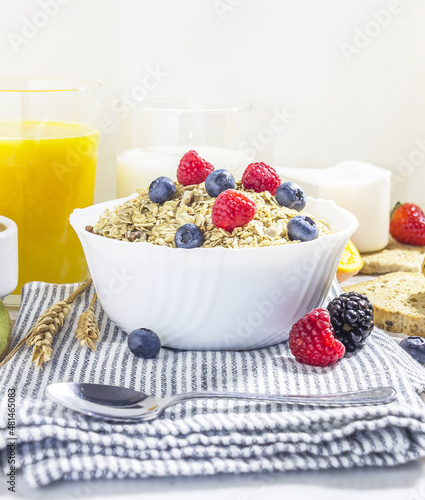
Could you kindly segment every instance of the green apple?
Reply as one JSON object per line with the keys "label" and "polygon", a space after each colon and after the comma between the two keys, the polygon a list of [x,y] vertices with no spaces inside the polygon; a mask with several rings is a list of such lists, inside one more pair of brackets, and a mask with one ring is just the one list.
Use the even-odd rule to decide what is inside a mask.
{"label": "green apple", "polygon": [[10,319],[6,307],[0,299],[0,361],[7,355],[9,347],[11,334],[11,328]]}

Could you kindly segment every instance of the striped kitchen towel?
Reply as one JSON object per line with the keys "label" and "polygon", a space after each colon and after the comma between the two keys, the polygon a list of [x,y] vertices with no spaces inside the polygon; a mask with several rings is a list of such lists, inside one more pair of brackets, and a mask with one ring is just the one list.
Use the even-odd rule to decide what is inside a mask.
{"label": "striped kitchen towel", "polygon": [[[0,465],[3,473],[10,473],[10,457],[13,452],[16,468],[21,469],[30,486],[41,486],[60,479],[123,478],[307,470],[372,466],[392,466],[414,460],[425,455],[425,412],[420,393],[425,390],[425,370],[383,332],[375,329],[365,347],[356,355],[344,358],[333,368],[317,368],[296,363],[286,343],[263,349],[241,352],[179,351],[163,348],[155,359],[145,360],[134,357],[126,347],[126,334],[113,324],[98,304],[95,309],[102,336],[96,352],[80,346],[74,335],[77,318],[87,308],[94,291],[91,287],[76,301],[63,327],[54,340],[52,359],[42,370],[33,366],[29,347],[25,347],[0,370]],[[114,384],[141,390],[146,393],[167,396],[186,391],[205,390],[240,391],[279,394],[318,394],[393,385],[398,391],[398,399],[387,405],[340,408],[328,408],[228,400],[205,400],[189,401],[170,408],[159,419],[146,423],[112,423],[78,414],[54,404],[43,396],[45,385],[55,381],[72,381]],[[53,303],[64,298],[75,289],[77,285],[56,285],[34,282],[24,286],[21,309],[14,330],[14,342],[25,335],[38,315]],[[336,283],[331,289],[331,296],[341,292]]]}

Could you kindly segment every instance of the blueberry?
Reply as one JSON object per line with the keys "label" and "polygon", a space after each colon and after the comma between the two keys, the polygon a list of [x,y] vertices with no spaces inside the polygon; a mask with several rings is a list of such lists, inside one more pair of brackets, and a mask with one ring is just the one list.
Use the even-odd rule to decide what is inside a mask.
{"label": "blueberry", "polygon": [[224,169],[219,169],[210,173],[207,177],[205,181],[205,188],[207,192],[210,197],[216,197],[222,192],[228,189],[235,189],[236,185],[235,180],[232,174],[228,171]]}
{"label": "blueberry", "polygon": [[306,198],[304,193],[300,186],[292,182],[285,182],[278,187],[275,193],[275,198],[281,207],[282,206],[293,209],[299,212],[305,208],[306,202]]}
{"label": "blueberry", "polygon": [[161,346],[161,342],[157,334],[153,331],[149,329],[144,328],[140,328],[131,332],[129,336],[127,342],[129,350],[136,356],[142,358],[148,359],[153,358],[159,353]]}
{"label": "blueberry", "polygon": [[317,238],[319,233],[317,226],[313,220],[309,216],[298,215],[291,218],[287,226],[287,232],[289,240],[309,241]]}
{"label": "blueberry", "polygon": [[176,232],[174,240],[177,248],[182,248],[189,249],[198,247],[202,246],[204,240],[202,231],[195,224],[191,223],[187,223],[179,227],[179,228]]}
{"label": "blueberry", "polygon": [[172,197],[175,192],[175,184],[170,178],[163,176],[156,178],[150,185],[149,188],[149,197],[152,202],[161,204],[168,200]]}
{"label": "blueberry", "polygon": [[399,345],[415,359],[420,363],[425,363],[425,338],[417,336],[410,336],[405,338],[401,341]]}

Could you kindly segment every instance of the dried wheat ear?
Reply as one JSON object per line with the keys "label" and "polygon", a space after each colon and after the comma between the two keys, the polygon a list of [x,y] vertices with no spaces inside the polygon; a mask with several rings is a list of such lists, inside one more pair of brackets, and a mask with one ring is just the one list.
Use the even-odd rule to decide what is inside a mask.
{"label": "dried wheat ear", "polygon": [[10,352],[0,363],[0,368],[13,357],[25,343],[33,348],[33,353],[32,360],[36,366],[41,367],[51,358],[52,350],[51,346],[53,341],[54,336],[63,325],[66,317],[69,313],[71,309],[73,301],[87,289],[92,283],[92,279],[90,278],[76,289],[67,299],[55,303],[39,316],[34,325],[28,333]]}
{"label": "dried wheat ear", "polygon": [[69,313],[71,309],[71,305],[65,301],[61,301],[54,304],[46,310],[46,312],[40,316],[31,331],[32,332],[27,341],[27,345],[33,347],[33,353],[32,360],[38,368],[51,359],[52,350],[51,346],[54,336],[63,325],[66,317]]}
{"label": "dried wheat ear", "polygon": [[96,291],[91,302],[88,310],[81,314],[78,321],[75,333],[75,337],[80,341],[81,346],[86,345],[95,351],[97,350],[95,343],[99,338],[100,333],[96,318],[94,312],[94,305],[96,301],[97,297]]}

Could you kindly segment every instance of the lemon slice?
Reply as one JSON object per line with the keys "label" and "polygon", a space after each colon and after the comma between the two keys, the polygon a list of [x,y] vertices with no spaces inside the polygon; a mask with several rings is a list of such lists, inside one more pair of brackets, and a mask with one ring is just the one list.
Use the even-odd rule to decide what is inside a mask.
{"label": "lemon slice", "polygon": [[355,275],[360,271],[363,266],[363,262],[359,253],[357,249],[351,240],[349,240],[343,251],[337,270],[336,276],[339,283],[340,283]]}
{"label": "lemon slice", "polygon": [[0,299],[0,361],[6,356],[8,351],[10,342],[11,330],[10,319],[6,307]]}

